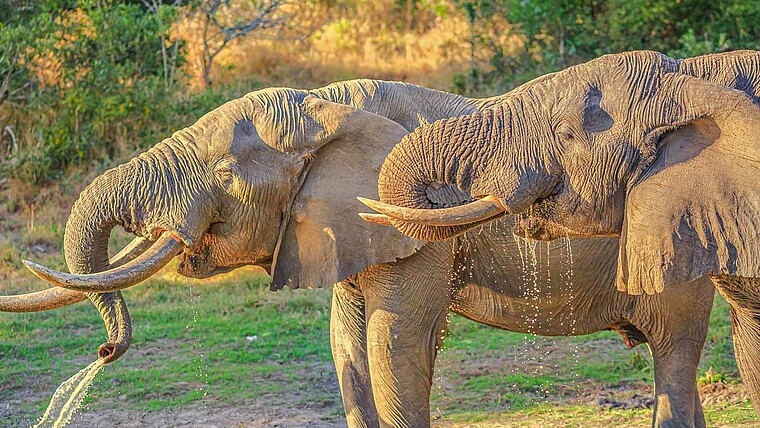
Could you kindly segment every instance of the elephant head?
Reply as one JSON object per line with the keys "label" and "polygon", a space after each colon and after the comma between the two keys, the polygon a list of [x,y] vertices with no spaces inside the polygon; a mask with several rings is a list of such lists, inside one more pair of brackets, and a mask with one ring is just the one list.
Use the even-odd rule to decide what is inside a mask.
{"label": "elephant head", "polygon": [[[362,205],[352,197],[358,193],[376,194],[376,176],[391,147],[408,132],[398,123],[348,105],[334,103],[302,91],[287,89],[260,90],[227,103],[123,165],[103,173],[82,192],[69,217],[64,240],[66,258],[71,274],[60,273],[27,261],[27,266],[38,276],[66,290],[52,289],[20,297],[0,297],[0,310],[21,311],[48,309],[81,300],[83,292],[95,302],[105,321],[110,341],[102,346],[99,355],[109,363],[124,353],[131,337],[130,318],[119,290],[131,286],[155,273],[178,254],[183,255],[177,271],[183,275],[200,279],[246,265],[259,265],[272,272],[271,287],[319,287],[336,283],[372,264],[394,261],[415,252],[423,243],[404,236],[393,229],[368,224],[357,217]],[[118,225],[138,236],[133,244],[109,263],[106,249],[111,229]],[[369,94],[359,98],[354,92],[354,99],[372,108]],[[411,118],[397,114],[399,121]]]}
{"label": "elephant head", "polygon": [[[748,51],[679,62],[658,53],[646,51],[609,55],[530,82],[490,110],[423,126],[404,138],[390,153],[379,176],[380,204],[368,201],[368,205],[389,216],[392,224],[417,239],[440,240],[506,213],[521,214],[514,233],[546,241],[561,236],[621,236],[618,287],[633,294],[658,292],[670,284],[687,282],[704,275],[722,273],[750,277],[760,277],[760,145],[756,136],[760,126],[760,110],[746,93],[721,84],[740,88],[755,96],[760,76],[760,54]],[[469,205],[440,209],[426,197],[430,187],[453,184],[473,196]]]}

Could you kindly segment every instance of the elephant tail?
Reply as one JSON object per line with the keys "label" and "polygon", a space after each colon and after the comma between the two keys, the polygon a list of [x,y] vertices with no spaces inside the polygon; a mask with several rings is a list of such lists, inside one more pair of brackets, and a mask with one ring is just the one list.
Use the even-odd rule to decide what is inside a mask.
{"label": "elephant tail", "polygon": [[744,386],[750,395],[756,415],[760,416],[760,280],[724,275],[712,277],[717,289],[729,303],[730,307],[735,356]]}

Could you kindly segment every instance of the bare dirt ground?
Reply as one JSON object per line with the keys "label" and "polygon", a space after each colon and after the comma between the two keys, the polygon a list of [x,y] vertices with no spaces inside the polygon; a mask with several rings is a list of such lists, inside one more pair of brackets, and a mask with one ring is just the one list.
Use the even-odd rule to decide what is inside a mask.
{"label": "bare dirt ground", "polygon": [[338,408],[330,409],[333,416],[324,416],[325,409],[293,408],[279,408],[283,403],[272,403],[271,399],[259,400],[241,405],[216,407],[212,404],[194,403],[192,408],[154,412],[146,412],[124,411],[116,409],[101,409],[80,415],[74,421],[72,425],[79,427],[101,427],[108,426],[131,427],[274,427],[295,427],[322,428],[345,427],[346,423],[341,417],[335,414]]}
{"label": "bare dirt ground", "polygon": [[[572,385],[560,385],[550,393],[540,396],[529,393],[529,399],[540,408],[527,411],[511,411],[508,403],[501,409],[490,409],[486,420],[478,422],[452,421],[448,419],[449,407],[462,407],[455,400],[473,398],[459,395],[457,384],[479,376],[508,372],[541,374],[552,373],[557,359],[566,356],[563,352],[548,345],[524,344],[510,351],[526,359],[515,359],[501,352],[481,352],[476,356],[470,351],[458,350],[445,352],[438,361],[438,376],[434,387],[433,426],[452,428],[477,427],[518,427],[583,426],[584,415],[573,416],[574,406],[583,405],[602,414],[594,419],[607,421],[603,424],[620,428],[641,426],[647,423],[652,413],[621,419],[619,415],[607,410],[634,409],[652,409],[652,386],[641,380],[632,380],[617,384],[607,384],[593,380],[579,380]],[[300,372],[302,376],[285,391],[264,395],[253,400],[234,404],[222,404],[209,397],[182,407],[153,411],[130,410],[120,409],[118,399],[94,403],[75,417],[72,426],[90,428],[107,426],[130,427],[296,427],[321,428],[346,427],[335,375],[325,376],[333,371],[331,363],[307,363]],[[740,384],[713,383],[702,387],[700,392],[705,406],[723,406],[745,402],[748,396]],[[473,410],[496,398],[487,393],[473,400]],[[583,344],[580,353],[608,345],[602,340]]]}
{"label": "bare dirt ground", "polygon": [[[330,428],[345,427],[346,423],[338,413],[341,409],[340,403],[329,403],[320,408],[320,404],[300,408],[288,405],[289,400],[297,401],[297,397],[284,396],[266,397],[244,404],[219,406],[210,401],[193,403],[192,407],[154,412],[120,410],[116,408],[104,408],[100,406],[96,409],[87,410],[74,419],[72,426],[85,428],[110,426],[127,427],[229,427]],[[604,388],[598,392],[588,391],[586,396],[571,400],[569,404],[574,402],[598,406],[600,413],[609,408],[648,407],[649,394],[643,396],[626,388]],[[453,428],[476,427],[531,427],[564,426],[533,413],[526,415],[519,413],[506,412],[501,415],[504,421],[492,420],[485,422],[449,422],[444,413],[433,425],[439,427]],[[710,406],[714,403],[742,402],[747,395],[739,385],[725,385],[717,387],[710,384],[708,390],[703,392],[703,403]],[[640,420],[632,423],[614,423],[617,428],[641,426]],[[754,423],[742,426],[756,426]],[[561,407],[556,411],[563,412]]]}

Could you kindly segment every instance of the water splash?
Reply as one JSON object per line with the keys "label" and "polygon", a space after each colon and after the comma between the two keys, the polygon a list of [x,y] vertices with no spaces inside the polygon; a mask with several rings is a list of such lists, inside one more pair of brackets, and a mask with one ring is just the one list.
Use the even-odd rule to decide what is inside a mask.
{"label": "water splash", "polygon": [[70,423],[71,419],[74,414],[81,406],[82,402],[86,395],[95,378],[104,366],[101,358],[93,362],[65,381],[56,389],[46,410],[39,422],[34,426],[35,428],[48,427],[58,428],[63,427]]}
{"label": "water splash", "polygon": [[[184,327],[190,332],[192,338],[191,342],[196,351],[193,361],[195,368],[195,375],[197,383],[195,390],[198,395],[204,398],[208,396],[208,362],[204,353],[203,344],[199,332],[199,326],[201,325],[198,321],[199,312],[198,307],[200,304],[200,293],[194,293],[193,286],[195,281],[191,281],[189,285],[190,302],[191,310],[191,323]],[[204,400],[202,406],[204,413],[203,422],[206,423],[207,406]]]}

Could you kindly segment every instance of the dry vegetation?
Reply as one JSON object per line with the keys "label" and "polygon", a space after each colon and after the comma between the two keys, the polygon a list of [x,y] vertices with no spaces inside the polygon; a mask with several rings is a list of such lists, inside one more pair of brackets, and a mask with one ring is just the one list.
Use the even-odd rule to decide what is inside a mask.
{"label": "dry vegetation", "polygon": [[[286,28],[262,32],[253,37],[238,40],[220,55],[212,76],[213,81],[227,84],[256,76],[262,83],[303,88],[320,86],[338,80],[363,77],[405,81],[446,90],[451,89],[453,75],[467,73],[471,67],[488,68],[487,62],[495,47],[514,55],[524,47],[520,36],[512,33],[506,19],[496,16],[478,22],[479,30],[491,35],[489,46],[478,44],[472,58],[470,44],[473,28],[464,12],[451,2],[430,2],[379,0],[378,1],[336,2],[331,6],[307,2],[287,5],[284,10],[293,19]],[[196,15],[177,25],[177,35],[188,42],[188,72],[195,87],[200,87],[201,25],[201,18]]]}

